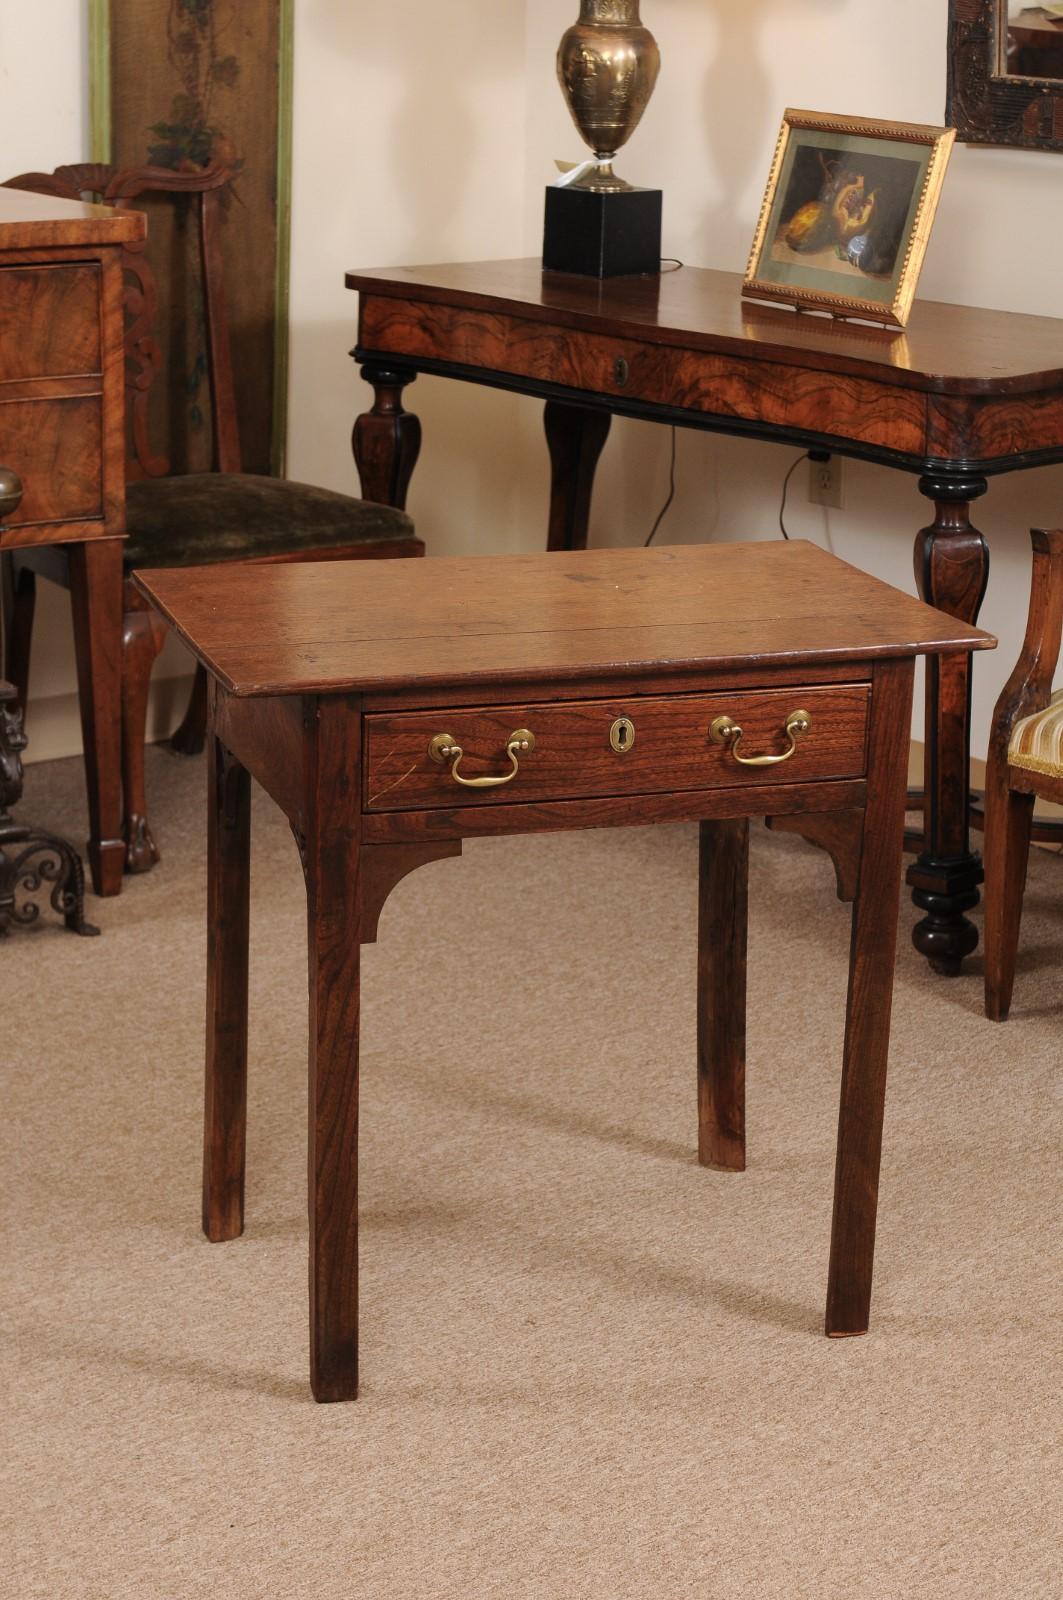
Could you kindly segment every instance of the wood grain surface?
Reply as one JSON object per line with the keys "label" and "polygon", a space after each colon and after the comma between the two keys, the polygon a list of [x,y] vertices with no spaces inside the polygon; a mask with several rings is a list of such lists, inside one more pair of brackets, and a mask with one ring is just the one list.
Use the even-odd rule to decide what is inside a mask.
{"label": "wood grain surface", "polygon": [[350,271],[346,286],[362,292],[363,326],[368,332],[382,313],[380,299],[408,299],[426,307],[448,305],[659,345],[749,356],[793,366],[819,367],[936,394],[1027,393],[1063,387],[1063,319],[916,300],[907,329],[899,332],[741,302],[741,275],[691,267],[657,277],[599,280],[545,272],[537,259]]}
{"label": "wood grain surface", "polygon": [[103,522],[103,433],[102,396],[98,395],[6,402],[0,389],[0,452],[4,464],[19,473],[24,485],[23,502],[0,534],[0,549],[42,543],[41,525],[60,524],[44,536],[50,544],[80,537],[79,522]]}
{"label": "wood grain surface", "polygon": [[0,463],[16,472],[23,483],[22,505],[0,534],[3,551],[34,549],[12,584],[13,604],[5,604],[5,653],[25,694],[33,610],[34,575],[28,564],[40,558],[41,570],[69,583],[71,594],[90,820],[88,856],[96,893],[111,895],[120,892],[125,848],[122,841],[120,772],[122,539],[125,531],[122,244],[144,239],[145,221],[139,213],[0,187]]}
{"label": "wood grain surface", "polygon": [[367,813],[363,820],[363,840],[368,844],[420,843],[458,838],[498,837],[510,834],[564,831],[575,828],[597,828],[757,816],[815,813],[864,807],[868,785],[864,778],[790,784],[769,782],[754,786],[725,786],[711,790],[697,790],[524,803],[516,800],[493,806],[466,805],[459,800],[453,806],[411,811]]}
{"label": "wood grain surface", "polygon": [[746,1010],[749,820],[745,818],[701,822],[699,834],[698,1030],[697,1036],[698,1159],[701,1165],[733,1171],[746,1169]]}
{"label": "wood grain surface", "polygon": [[360,340],[368,346],[415,358],[463,364],[581,390],[718,415],[754,419],[780,426],[797,426],[912,453],[923,450],[927,411],[925,396],[864,378],[762,359],[752,364],[747,355],[683,349],[642,339],[615,339],[600,332],[575,340],[567,329],[493,311],[487,316],[471,308],[418,304],[368,297],[363,311]]}
{"label": "wood grain surface", "polygon": [[[0,293],[6,335],[0,342],[0,383],[21,379],[101,373],[100,322],[98,311],[101,292],[100,267],[94,263],[70,264],[48,266],[4,267]],[[18,338],[9,337],[13,328],[18,328]]]}
{"label": "wood grain surface", "polygon": [[306,835],[301,849],[307,890],[309,969],[309,1124],[308,1175],[311,1385],[317,1401],[354,1399],[358,1389],[358,1178],[360,970],[360,738],[359,715],[339,696],[320,702],[306,732]]}
{"label": "wood grain surface", "polygon": [[866,1332],[869,1322],[892,1002],[908,752],[911,723],[914,664],[911,660],[882,663],[876,668],[869,745],[869,772],[873,774],[864,810],[858,890],[853,909],[833,1217],[825,1326],[828,1336],[843,1337]]}
{"label": "wood grain surface", "polygon": [[236,1238],[243,1232],[247,1109],[248,958],[250,873],[250,780],[247,771],[211,733],[207,741],[208,796],[207,831],[208,937],[202,1226],[207,1238],[214,1242]]}
{"label": "wood grain surface", "polygon": [[[869,689],[863,685],[845,688],[799,687],[768,691],[529,704],[524,706],[457,708],[366,718],[366,807],[367,811],[478,804],[679,790],[856,777],[864,772]],[[429,756],[429,741],[444,731],[463,748],[459,775],[469,779],[508,773],[506,746],[513,731],[526,728],[535,735],[535,749],[519,758],[519,775],[504,786],[479,790],[460,787],[450,768]],[[771,768],[742,765],[730,748],[710,741],[709,730],[714,718],[728,714],[742,727],[741,754],[780,756],[787,751],[786,717],[798,709],[808,711],[812,727],[788,759]],[[614,720],[627,717],[635,729],[630,749],[616,752],[609,741]]]}
{"label": "wood grain surface", "polygon": [[413,694],[442,683],[456,690],[475,683],[614,674],[646,677],[647,669],[705,674],[740,663],[751,668],[800,660],[803,665],[992,646],[992,636],[933,610],[803,541],[757,543],[383,562],[153,571],[138,574],[137,582],[225,687],[240,695],[402,689]]}
{"label": "wood grain surface", "polygon": [[144,239],[146,230],[145,219],[140,213],[71,201],[60,200],[24,192],[7,190],[0,186],[0,229],[4,251],[48,249],[54,246],[72,245],[93,246],[117,244]]}

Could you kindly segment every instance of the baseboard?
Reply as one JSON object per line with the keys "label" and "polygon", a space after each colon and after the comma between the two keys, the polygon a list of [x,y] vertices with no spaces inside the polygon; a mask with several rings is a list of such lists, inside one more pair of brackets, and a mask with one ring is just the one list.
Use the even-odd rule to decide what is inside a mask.
{"label": "baseboard", "polygon": [[[24,757],[27,764],[81,755],[82,745],[77,693],[71,693],[38,699],[30,698],[26,727],[29,742]],[[152,680],[148,711],[148,742],[157,742],[169,738],[183,716],[193,682],[191,674]]]}

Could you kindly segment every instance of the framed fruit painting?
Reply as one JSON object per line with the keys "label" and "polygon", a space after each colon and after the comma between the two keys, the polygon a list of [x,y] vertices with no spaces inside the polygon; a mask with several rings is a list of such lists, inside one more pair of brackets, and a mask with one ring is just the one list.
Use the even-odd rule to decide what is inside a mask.
{"label": "framed fruit painting", "polygon": [[904,327],[909,314],[956,131],[940,127],[884,122],[788,109],[785,113],[743,287],[743,295]]}

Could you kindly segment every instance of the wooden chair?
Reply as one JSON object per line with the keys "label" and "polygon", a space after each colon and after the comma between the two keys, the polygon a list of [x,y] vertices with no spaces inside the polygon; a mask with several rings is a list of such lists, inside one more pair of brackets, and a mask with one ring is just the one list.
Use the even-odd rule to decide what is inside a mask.
{"label": "wooden chair", "polygon": [[1063,628],[1063,530],[1036,530],[1032,530],[1033,566],[1030,607],[1025,638],[1020,658],[996,705],[992,723],[987,774],[984,851],[985,863],[985,1006],[990,1020],[1005,1021],[1010,1009],[1035,800],[1037,796],[1063,804],[1063,690],[1052,694],[1052,682],[1060,651]]}
{"label": "wooden chair", "polygon": [[[168,459],[154,452],[149,439],[149,398],[162,356],[155,331],[159,296],[144,247],[126,249],[127,529],[122,648],[122,768],[127,872],[147,871],[159,858],[147,821],[144,787],[144,747],[150,671],[165,639],[166,626],[135,591],[127,575],[136,567],[192,566],[235,561],[277,561],[420,556],[425,551],[404,511],[304,484],[242,472],[221,256],[222,198],[235,169],[216,163],[189,173],[151,166],[121,170],[97,163],[61,167],[53,173],[28,173],[9,180],[6,186],[71,199],[90,199],[122,207],[145,195],[162,195],[193,210],[201,259],[214,471],[170,476]],[[18,553],[5,576],[6,675],[15,684],[21,707],[25,706],[37,574],[71,585],[66,550],[53,546]],[[189,753],[202,746],[205,701],[201,668],[188,714],[172,742]]]}

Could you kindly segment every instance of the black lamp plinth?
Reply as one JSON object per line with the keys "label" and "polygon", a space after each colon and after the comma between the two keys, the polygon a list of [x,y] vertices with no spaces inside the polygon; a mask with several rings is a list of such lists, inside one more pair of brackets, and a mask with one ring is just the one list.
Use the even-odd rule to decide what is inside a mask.
{"label": "black lamp plinth", "polygon": [[555,186],[546,188],[543,269],[600,278],[640,274],[656,274],[660,272],[663,201],[662,190],[639,188],[597,191],[574,185],[562,188]]}

